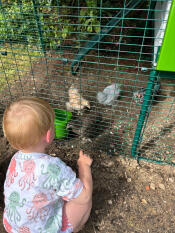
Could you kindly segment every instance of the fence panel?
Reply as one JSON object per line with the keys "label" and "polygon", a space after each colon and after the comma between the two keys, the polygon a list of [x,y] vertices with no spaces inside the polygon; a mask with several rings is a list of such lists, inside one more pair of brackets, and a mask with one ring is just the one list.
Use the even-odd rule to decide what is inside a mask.
{"label": "fence panel", "polygon": [[[57,0],[49,1],[43,0],[1,1],[0,22],[0,82],[1,86],[0,93],[1,99],[0,110],[1,118],[6,105],[11,101],[22,95],[33,95],[46,99],[55,108],[71,111],[73,116],[68,124],[69,133],[65,140],[72,143],[75,139],[80,146],[87,145],[111,155],[120,155],[157,162],[174,164],[174,139],[175,135],[174,122],[174,110],[175,82],[173,78],[169,79],[168,72],[162,77],[160,72],[156,73],[156,80],[153,91],[147,86],[151,71],[155,70],[157,53],[162,43],[170,8],[172,1],[130,1],[126,0],[120,1],[105,1],[99,0],[93,1],[87,0],[65,1]],[[146,88],[150,96],[147,110],[144,114],[143,124],[136,140],[135,135],[138,129],[138,119],[140,120],[141,107]],[[167,7],[162,7],[164,3]],[[135,146],[132,154],[133,145]]]}

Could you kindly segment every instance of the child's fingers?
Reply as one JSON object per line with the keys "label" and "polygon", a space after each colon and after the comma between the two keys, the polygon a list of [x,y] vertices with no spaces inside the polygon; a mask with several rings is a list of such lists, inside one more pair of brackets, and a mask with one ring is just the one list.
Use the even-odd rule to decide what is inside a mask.
{"label": "child's fingers", "polygon": [[80,150],[79,154],[80,158],[82,156],[86,157],[90,157],[90,156],[82,152],[84,151]]}
{"label": "child's fingers", "polygon": [[89,161],[92,163],[93,160],[92,159],[89,155],[85,154],[84,154],[82,150],[80,150],[79,155],[80,158],[84,160]]}
{"label": "child's fingers", "polygon": [[84,155],[82,154],[84,154],[82,150],[80,150],[79,155],[80,157]]}
{"label": "child's fingers", "polygon": [[84,157],[90,159],[90,156],[86,154],[83,154]]}

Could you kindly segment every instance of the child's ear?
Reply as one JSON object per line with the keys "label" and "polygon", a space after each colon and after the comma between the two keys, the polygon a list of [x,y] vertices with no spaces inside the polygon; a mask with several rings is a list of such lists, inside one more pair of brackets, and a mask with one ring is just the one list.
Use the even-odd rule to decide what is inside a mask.
{"label": "child's ear", "polygon": [[47,132],[46,137],[46,142],[49,143],[50,143],[51,139],[51,132],[50,128]]}

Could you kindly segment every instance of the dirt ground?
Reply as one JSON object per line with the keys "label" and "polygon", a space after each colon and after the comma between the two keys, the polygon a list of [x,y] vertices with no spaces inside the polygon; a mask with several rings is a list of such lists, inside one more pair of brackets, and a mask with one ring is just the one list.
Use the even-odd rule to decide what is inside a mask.
{"label": "dirt ground", "polygon": [[[174,199],[175,188],[174,184],[175,178],[175,168],[171,166],[167,165],[162,166],[141,161],[139,165],[136,160],[115,156],[110,156],[104,153],[100,153],[99,151],[83,149],[92,156],[93,160],[92,171],[94,183],[93,200],[93,207],[89,220],[81,232],[84,233],[98,233],[96,232],[106,233],[110,232],[115,233],[144,233],[148,232],[163,233],[174,233],[175,217],[175,197]],[[58,156],[76,171],[76,163],[80,147],[78,141],[74,140],[62,142],[55,140],[47,151],[54,156]],[[0,207],[1,223],[0,225],[1,233],[5,233],[2,223],[3,199],[3,185],[5,174],[9,161],[10,157],[14,152],[2,136],[0,139],[0,149],[1,163],[0,167],[1,175],[0,186],[1,192],[0,201]]]}
{"label": "dirt ground", "polygon": [[[175,180],[175,170],[174,166],[156,164],[140,161],[140,163],[133,159],[129,158],[131,146],[140,108],[140,106],[132,103],[132,94],[135,89],[139,87],[145,86],[148,76],[148,72],[144,73],[140,72],[136,75],[137,71],[134,57],[132,63],[133,67],[120,69],[116,81],[122,85],[122,96],[116,106],[103,108],[96,102],[96,92],[116,80],[116,67],[117,61],[112,58],[107,62],[111,64],[105,65],[105,59],[101,59],[98,64],[84,65],[78,76],[73,76],[68,69],[71,64],[67,64],[63,68],[60,54],[50,53],[48,60],[42,59],[32,66],[26,74],[25,79],[16,80],[11,86],[11,92],[15,98],[24,94],[29,95],[36,95],[49,100],[53,107],[65,108],[65,103],[68,99],[67,92],[70,85],[73,82],[80,87],[82,85],[82,94],[89,99],[92,108],[91,112],[93,116],[100,113],[102,117],[100,124],[95,127],[95,131],[100,130],[89,140],[84,140],[84,134],[79,137],[71,137],[66,140],[55,140],[48,149],[48,153],[54,156],[58,156],[77,172],[76,160],[77,161],[79,150],[82,149],[93,158],[92,172],[94,181],[93,206],[90,218],[81,233],[144,233],[148,232],[153,233],[174,233],[175,219],[175,188],[174,184]],[[159,149],[164,140],[173,143],[173,137],[169,138],[170,133],[174,131],[174,107],[172,110],[172,117],[169,117],[169,121],[162,120],[159,124],[159,128],[156,127],[161,113],[160,109],[165,109],[165,106],[172,101],[163,102],[166,95],[165,90],[160,103],[154,106],[146,129],[141,152],[148,158]],[[3,185],[5,177],[5,173],[9,163],[10,157],[13,155],[14,151],[2,135],[1,130],[0,145],[0,194],[0,214],[2,217],[3,207]],[[4,90],[4,96],[2,99],[2,106],[5,106],[11,99],[8,91]],[[173,126],[165,132],[162,139],[159,138],[160,131],[173,123]],[[1,221],[0,229],[1,233],[5,232]],[[163,87],[164,90],[170,83],[166,83]],[[154,147],[150,142],[154,138]],[[71,60],[72,56],[70,54],[67,59]],[[89,56],[87,61],[93,62]],[[125,66],[125,59],[121,66]],[[163,150],[168,151],[166,145]],[[99,125],[104,126],[99,130]],[[175,97],[170,96],[168,100]],[[174,91],[169,89],[169,93]],[[168,154],[172,154],[171,149]],[[94,134],[93,130],[90,134]]]}

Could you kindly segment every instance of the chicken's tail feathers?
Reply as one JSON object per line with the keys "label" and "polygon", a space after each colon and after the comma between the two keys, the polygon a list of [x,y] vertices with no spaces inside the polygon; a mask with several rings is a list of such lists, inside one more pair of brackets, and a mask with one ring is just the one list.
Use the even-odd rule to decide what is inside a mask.
{"label": "chicken's tail feathers", "polygon": [[86,107],[90,109],[91,108],[90,105],[89,101],[83,98],[82,97],[81,102],[82,108]]}
{"label": "chicken's tail feathers", "polygon": [[118,90],[119,95],[121,91],[122,84],[120,84],[116,83],[115,85],[115,89]]}
{"label": "chicken's tail feathers", "polygon": [[71,106],[70,102],[66,102],[66,108],[68,111],[72,110],[72,104]]}

